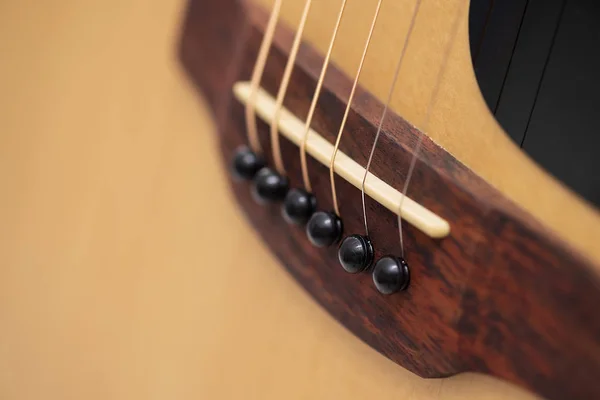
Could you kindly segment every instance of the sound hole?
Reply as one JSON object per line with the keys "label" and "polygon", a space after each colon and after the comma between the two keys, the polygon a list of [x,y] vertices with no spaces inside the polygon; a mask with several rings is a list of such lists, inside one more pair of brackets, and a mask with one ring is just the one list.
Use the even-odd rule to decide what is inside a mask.
{"label": "sound hole", "polygon": [[513,140],[540,165],[596,206],[600,208],[600,158],[595,153],[600,147],[600,130],[598,126],[600,83],[600,3],[596,0],[472,0],[470,14],[470,42],[473,65],[483,95],[491,111]]}

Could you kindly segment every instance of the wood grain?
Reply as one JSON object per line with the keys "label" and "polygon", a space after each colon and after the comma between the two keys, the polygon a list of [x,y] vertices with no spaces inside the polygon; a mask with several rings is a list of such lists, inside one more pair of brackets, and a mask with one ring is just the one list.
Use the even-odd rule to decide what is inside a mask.
{"label": "wood grain", "polygon": [[411,400],[490,400],[531,398],[515,388],[483,376],[465,375],[443,380],[424,380],[395,365],[366,346],[324,312],[279,265],[245,221],[230,192],[227,173],[221,165],[215,124],[208,109],[185,79],[174,56],[185,1],[151,2],[136,0],[9,0],[0,2],[0,184],[0,398],[8,400],[51,399],[146,399],[334,399],[397,398]]}
{"label": "wood grain", "polygon": [[[600,213],[547,173],[518,148],[499,125],[489,111],[479,89],[472,66],[469,45],[468,18],[464,16],[456,40],[452,42],[450,61],[441,83],[439,99],[434,106],[432,119],[425,134],[507,197],[543,223],[557,235],[600,265],[600,247],[597,239],[600,235]],[[413,125],[421,126],[436,81],[440,63],[457,10],[466,0],[431,0],[423,2],[391,105],[392,109]],[[396,63],[407,31],[415,0],[384,1],[361,78],[361,85],[381,101],[385,101]],[[377,0],[349,1],[331,60],[349,77],[355,74],[362,48]],[[304,34],[304,39],[322,54],[325,54],[340,5],[340,0],[315,1]],[[281,19],[295,30],[304,0],[287,0],[282,3]],[[267,9],[273,0],[252,0]]]}
{"label": "wood grain", "polygon": [[[600,322],[594,309],[600,300],[600,287],[596,268],[443,150],[426,137],[417,164],[409,195],[449,221],[453,230],[450,238],[440,241],[431,240],[407,225],[405,243],[413,277],[410,289],[404,294],[384,298],[375,291],[368,275],[347,276],[337,264],[335,249],[317,250],[311,247],[301,230],[288,227],[281,217],[279,207],[260,207],[252,201],[247,184],[233,184],[234,191],[251,221],[290,272],[332,315],[371,346],[408,369],[426,377],[441,377],[467,371],[487,373],[517,383],[551,399],[600,398],[596,377],[600,372]],[[193,79],[206,94],[218,118],[225,163],[229,162],[235,149],[245,143],[243,108],[231,98],[231,84],[249,77],[260,41],[266,15],[257,8],[234,1],[224,2],[191,1],[182,44],[182,59]],[[404,181],[418,132],[399,116],[392,116],[386,122],[372,172],[397,188]],[[359,90],[353,108],[341,149],[363,165],[383,107],[368,92]],[[314,122],[315,128],[331,141],[344,111],[350,80],[333,68],[327,77]],[[286,98],[286,106],[301,119],[306,113],[322,60],[309,46],[300,49],[295,73]],[[367,205],[376,255],[400,253],[393,215],[372,202]],[[281,26],[261,84],[271,93],[276,93],[293,35]],[[337,182],[346,234],[363,232],[359,192],[343,181]],[[316,195],[322,209],[332,209],[327,170],[313,161],[310,167]],[[283,153],[293,186],[301,183],[297,148],[284,140]],[[261,129],[264,148],[269,148],[267,128],[263,123]],[[210,63],[199,62],[209,57]]]}

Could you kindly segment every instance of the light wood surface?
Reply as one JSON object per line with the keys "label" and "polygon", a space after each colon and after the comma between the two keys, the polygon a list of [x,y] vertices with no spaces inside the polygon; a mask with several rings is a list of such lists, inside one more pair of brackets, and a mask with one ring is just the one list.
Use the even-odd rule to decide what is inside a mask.
{"label": "light wood surface", "polygon": [[420,399],[519,399],[515,389],[486,378],[466,375],[447,380],[425,381],[407,372],[372,351],[335,322],[302,291],[267,252],[242,217],[228,190],[228,179],[217,153],[213,124],[194,91],[183,78],[173,54],[184,1],[100,0],[1,0],[0,5],[0,259],[0,399]]}
{"label": "light wood surface", "polygon": [[[410,122],[420,128],[437,143],[527,211],[579,251],[595,261],[600,274],[600,247],[597,239],[600,235],[600,213],[540,168],[509,139],[490,113],[480,92],[471,63],[468,35],[468,16],[463,12],[457,37],[451,42],[452,26],[467,0],[426,0],[422,4],[390,107]],[[384,1],[364,67],[360,83],[382,101],[386,99],[416,0]],[[349,76],[353,77],[356,72],[377,0],[348,1],[331,60]],[[316,1],[308,18],[304,33],[305,39],[324,54],[327,49],[341,0]],[[429,126],[423,126],[426,111],[434,90],[445,49],[451,43],[452,48]],[[283,2],[280,18],[292,27],[296,26],[305,0],[288,0]],[[273,0],[251,0],[269,9]]]}

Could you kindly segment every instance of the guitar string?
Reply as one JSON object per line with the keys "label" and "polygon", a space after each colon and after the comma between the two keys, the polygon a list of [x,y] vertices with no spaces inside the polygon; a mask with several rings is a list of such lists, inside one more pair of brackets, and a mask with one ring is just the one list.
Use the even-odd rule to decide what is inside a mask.
{"label": "guitar string", "polygon": [[413,153],[404,186],[399,206],[398,221],[399,233],[401,248],[401,255],[404,259],[404,247],[402,227],[402,208],[410,183],[412,176],[413,176],[417,158],[421,148],[424,132],[428,129],[433,109],[439,95],[442,81],[450,56],[460,24],[468,7],[469,0],[462,0],[462,4],[454,19],[447,45],[445,49],[440,68],[437,74],[436,81],[427,108]]}
{"label": "guitar string", "polygon": [[275,0],[273,4],[267,26],[259,50],[252,74],[250,88],[250,93],[248,101],[245,108],[248,141],[252,150],[257,154],[262,154],[262,149],[259,138],[256,119],[255,106],[259,86],[264,70],[269,52],[274,36],[281,8],[282,0]]}
{"label": "guitar string", "polygon": [[334,172],[335,161],[341,140],[352,103],[366,57],[372,38],[383,0],[379,0],[377,6],[370,28],[369,32],[354,81],[347,105],[336,140],[329,167],[330,173],[330,179],[333,202],[335,212],[339,217],[340,213],[335,184],[335,170]]}
{"label": "guitar string", "polygon": [[308,170],[306,146],[307,148],[308,135],[313,117],[325,77],[334,45],[344,13],[347,4],[347,0],[342,0],[342,3],[328,48],[314,94],[311,103],[304,128],[303,137],[300,148],[300,154],[302,174],[304,186],[307,192],[312,193],[312,187]]}
{"label": "guitar string", "polygon": [[365,170],[361,186],[361,194],[365,233],[368,238],[369,235],[367,213],[366,212],[365,189],[365,185],[375,151],[382,129],[383,123],[386,117],[388,110],[400,72],[406,52],[413,30],[418,12],[421,4],[421,0],[417,0],[412,15],[407,33],[402,48],[400,57],[395,69],[392,81],[381,117]]}
{"label": "guitar string", "polygon": [[561,22],[565,13],[566,8],[567,4],[567,0],[563,0],[560,12],[555,29],[554,30],[550,46],[538,84],[536,89],[536,93],[534,99],[533,105],[530,110],[526,126],[525,127],[524,133],[520,142],[520,148],[523,148],[524,146],[528,131],[533,118],[536,107],[537,102],[541,92],[542,87],[547,70],[556,42],[559,31],[560,26],[562,26]]}
{"label": "guitar string", "polygon": [[279,89],[276,101],[274,116],[270,126],[271,134],[272,152],[275,166],[278,173],[283,176],[286,174],[285,167],[282,157],[279,132],[279,126],[283,104],[298,53],[303,33],[313,0],[306,0],[304,8],[288,59]]}
{"label": "guitar string", "polygon": [[494,9],[495,3],[496,0],[491,0],[488,5],[488,8],[485,15],[484,24],[478,38],[477,39],[477,43],[473,46],[472,55],[472,63],[475,67],[477,65],[477,61],[487,35],[488,30],[490,23],[492,13]]}
{"label": "guitar string", "polygon": [[496,115],[498,111],[506,86],[508,78],[514,58],[521,33],[528,13],[528,9],[530,4],[530,0],[526,0],[521,17],[513,45],[506,69],[503,77],[496,103],[494,107],[493,114]]}

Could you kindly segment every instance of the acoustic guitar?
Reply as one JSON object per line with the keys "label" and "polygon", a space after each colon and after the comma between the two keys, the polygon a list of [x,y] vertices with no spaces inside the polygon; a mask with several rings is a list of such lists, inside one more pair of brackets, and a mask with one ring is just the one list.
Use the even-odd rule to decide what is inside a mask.
{"label": "acoustic guitar", "polygon": [[600,317],[600,258],[594,118],[598,6],[585,0],[552,1],[404,0],[192,0],[185,2],[30,0],[0,4],[1,180],[0,397],[8,399],[45,398],[164,398],[253,399],[290,398],[508,399],[600,399]]}

